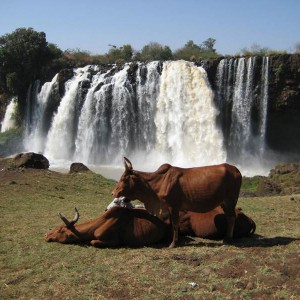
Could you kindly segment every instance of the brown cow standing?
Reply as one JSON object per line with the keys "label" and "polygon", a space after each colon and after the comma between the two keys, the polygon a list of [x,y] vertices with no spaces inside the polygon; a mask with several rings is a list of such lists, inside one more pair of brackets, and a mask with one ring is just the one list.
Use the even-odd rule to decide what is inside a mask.
{"label": "brown cow standing", "polygon": [[171,236],[171,232],[170,227],[161,220],[145,211],[144,209],[130,209],[122,207],[113,207],[107,211],[101,216],[93,220],[81,224],[75,225],[79,218],[79,214],[77,210],[74,218],[72,221],[68,221],[64,216],[60,214],[61,219],[64,221],[65,225],[61,225],[52,230],[45,235],[45,240],[48,242],[71,243],[88,243],[96,247],[110,247],[125,246],[134,247],[150,245],[161,242]]}
{"label": "brown cow standing", "polygon": [[227,228],[224,241],[228,241],[232,239],[235,220],[235,208],[239,195],[242,178],[241,174],[237,168],[228,164],[183,169],[185,168],[174,167],[168,164],[164,164],[155,172],[143,172],[134,170],[130,161],[124,157],[125,170],[112,193],[116,197],[124,196],[132,200],[137,199],[144,203],[147,210],[151,213],[160,216],[164,210],[168,210],[172,222],[173,230],[173,238],[170,247],[174,247],[178,239],[179,210],[184,210],[198,212],[207,212],[220,205],[223,207],[227,222]]}

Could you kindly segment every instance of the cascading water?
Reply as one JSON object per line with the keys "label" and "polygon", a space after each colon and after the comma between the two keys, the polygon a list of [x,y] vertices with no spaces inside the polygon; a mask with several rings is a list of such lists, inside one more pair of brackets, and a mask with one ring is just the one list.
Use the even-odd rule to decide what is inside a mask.
{"label": "cascading water", "polygon": [[[165,162],[181,166],[203,165],[219,163],[227,161],[237,164],[243,169],[243,162],[249,158],[264,157],[268,92],[268,58],[264,58],[262,63],[256,58],[221,59],[218,67],[215,98],[211,89],[204,69],[186,61],[176,61],[126,64],[123,68],[115,65],[108,69],[95,66],[88,66],[74,70],[74,77],[65,83],[65,93],[54,115],[45,131],[45,108],[50,100],[49,96],[57,86],[57,78],[43,86],[37,98],[31,118],[31,125],[34,129],[29,136],[27,150],[43,151],[50,161],[80,161],[87,164],[108,165],[120,165],[123,155],[135,160],[135,166],[151,169]],[[40,141],[34,150],[35,140]]]}
{"label": "cascading water", "polygon": [[157,104],[157,108],[155,120],[157,131],[156,135],[157,139],[157,148],[166,155],[167,160],[174,162],[179,165],[190,165],[223,162],[226,160],[226,153],[223,146],[223,139],[221,131],[216,126],[216,118],[218,113],[213,102],[213,94],[208,82],[204,69],[200,67],[196,67],[191,63],[182,61],[176,62],[166,62],[164,66],[161,78],[161,86]]}
{"label": "cascading water", "polygon": [[85,66],[87,67],[77,69],[73,78],[66,83],[66,91],[64,96],[61,101],[60,105],[56,114],[53,119],[53,121],[49,132],[47,138],[45,150],[45,154],[49,159],[66,160],[71,160],[74,149],[74,136],[77,129],[76,124],[78,112],[80,104],[80,93],[81,83],[86,80],[88,80],[90,66]]}
{"label": "cascading water", "polygon": [[[146,80],[149,84],[148,88],[143,87],[147,84],[141,81],[139,74],[136,81],[137,91],[134,90],[134,86],[128,81],[128,72],[131,65],[126,65],[123,69],[112,76],[105,74],[94,76],[92,88],[88,92],[87,96],[80,115],[78,131],[76,142],[75,159],[88,163],[114,163],[115,159],[119,160],[125,153],[130,153],[134,150],[147,149],[148,145],[151,140],[151,119],[153,119],[152,105],[148,98],[155,96],[155,91],[151,88],[152,80],[148,82],[148,77],[152,75],[153,64],[149,64],[148,73]],[[137,71],[138,75],[144,66],[140,65]],[[149,119],[149,122],[145,121],[145,117]]]}
{"label": "cascading water", "polygon": [[137,122],[137,149],[140,151],[144,151],[149,152],[153,147],[155,143],[156,139],[156,135],[154,118],[156,109],[156,104],[157,98],[159,94],[160,82],[160,74],[158,71],[161,66],[159,62],[155,61],[145,65],[140,63],[137,73],[137,103],[139,112]]}
{"label": "cascading water", "polygon": [[262,102],[260,112],[261,117],[260,118],[260,124],[259,145],[259,151],[261,156],[263,156],[265,151],[265,143],[266,127],[267,121],[268,101],[268,93],[269,73],[269,57],[264,57],[263,59],[261,75],[262,73],[261,83],[262,81],[262,94],[261,99],[262,97]]}
{"label": "cascading water", "polygon": [[17,99],[15,98],[13,98],[9,103],[6,109],[6,110],[3,121],[2,120],[1,127],[1,132],[4,132],[15,127],[16,125],[14,114],[16,113],[17,105]]}
{"label": "cascading water", "polygon": [[[119,163],[124,155],[144,157],[140,160],[144,166],[146,157],[152,161],[157,160],[157,165],[165,161],[185,166],[217,163],[226,160],[226,151],[224,150],[222,134],[216,125],[216,117],[218,113],[214,105],[212,92],[204,69],[184,61],[164,62],[153,62],[146,64],[138,63],[135,68],[130,64],[125,65],[121,70],[114,66],[109,70],[104,72],[92,66],[76,69],[73,78],[66,82],[65,87],[66,92],[53,118],[51,127],[46,137],[45,155],[51,160],[75,160],[90,164],[112,164]],[[37,104],[36,113],[38,121],[34,122],[36,130],[32,132],[32,137],[38,136],[40,141],[40,128],[43,122],[43,104]],[[45,85],[39,94],[37,103],[47,103],[47,96],[54,87],[55,77],[52,82]],[[39,151],[43,149],[40,142]]]}
{"label": "cascading water", "polygon": [[217,88],[217,97],[216,102],[223,115],[220,122],[224,135],[229,161],[239,165],[241,169],[245,169],[249,170],[252,166],[259,173],[263,173],[259,168],[264,167],[265,159],[265,142],[267,115],[268,93],[268,75],[269,61],[268,57],[262,58],[261,69],[258,69],[259,64],[256,57],[248,57],[250,58],[224,59],[220,61],[217,72],[217,80],[216,84]]}
{"label": "cascading water", "polygon": [[45,144],[47,132],[43,125],[46,123],[46,116],[45,116],[47,105],[54,90],[57,86],[57,79],[58,75],[56,75],[51,82],[47,82],[42,86],[41,91],[37,94],[36,98],[36,102],[33,108],[32,116],[31,121],[26,122],[27,126],[26,134],[26,138],[24,140],[25,147],[31,149],[31,151],[40,152],[44,152],[45,148]]}
{"label": "cascading water", "polygon": [[[246,153],[249,148],[249,141],[251,138],[251,110],[253,102],[253,67],[254,63],[252,58],[248,58],[247,68],[246,63],[244,58],[239,59],[236,74],[236,78],[234,87],[233,98],[232,112],[231,119],[232,120],[229,139],[229,146],[232,150],[232,155],[237,155],[236,150],[241,152],[242,156]],[[236,147],[238,144],[238,148]]]}
{"label": "cascading water", "polygon": [[[87,163],[97,161],[96,153],[103,153],[103,149],[100,142],[107,143],[107,133],[108,129],[104,118],[107,110],[105,108],[105,96],[110,86],[109,80],[105,85],[105,72],[104,74],[100,74],[93,79],[92,85],[87,94],[79,119],[77,137],[75,143],[76,151],[75,156],[77,160]],[[101,83],[104,85],[99,89]],[[99,141],[99,144],[96,142]]]}

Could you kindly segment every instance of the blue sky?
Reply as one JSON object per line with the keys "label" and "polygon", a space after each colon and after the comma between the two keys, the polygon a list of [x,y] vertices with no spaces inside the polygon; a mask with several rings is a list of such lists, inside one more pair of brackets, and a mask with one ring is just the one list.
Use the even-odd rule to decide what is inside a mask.
{"label": "blue sky", "polygon": [[169,46],[173,51],[183,46],[189,40],[193,40],[195,44],[200,44],[209,37],[216,38],[215,48],[219,54],[236,54],[243,48],[250,48],[254,44],[277,50],[286,50],[293,53],[295,44],[300,42],[300,0],[197,0],[105,0],[26,0],[0,0],[0,36],[11,32],[20,27],[31,27],[37,31],[42,31],[46,33],[47,41],[56,44],[61,50],[76,49],[87,50],[94,54],[104,54],[110,49],[109,44],[120,46],[130,43],[135,50],[139,50],[150,42],[157,42]]}

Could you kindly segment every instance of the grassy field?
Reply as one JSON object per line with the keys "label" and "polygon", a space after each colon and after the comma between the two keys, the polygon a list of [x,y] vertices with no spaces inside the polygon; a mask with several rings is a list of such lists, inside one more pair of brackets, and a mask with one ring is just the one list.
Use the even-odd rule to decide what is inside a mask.
{"label": "grassy field", "polygon": [[111,194],[115,182],[94,174],[61,174],[49,171],[31,170],[17,170],[5,171],[0,169],[0,214],[1,218],[0,237],[0,299],[232,299],[300,299],[300,195],[257,198],[241,198],[238,203],[245,213],[253,218],[257,225],[256,235],[251,238],[237,240],[234,245],[223,245],[221,241],[215,241],[186,237],[183,244],[175,249],[169,249],[163,246],[138,248],[98,249],[89,246],[48,243],[44,242],[44,234],[50,229],[62,223],[57,214],[61,212],[71,219],[74,214],[74,205],[78,208],[81,215],[79,223],[99,216],[112,199]]}

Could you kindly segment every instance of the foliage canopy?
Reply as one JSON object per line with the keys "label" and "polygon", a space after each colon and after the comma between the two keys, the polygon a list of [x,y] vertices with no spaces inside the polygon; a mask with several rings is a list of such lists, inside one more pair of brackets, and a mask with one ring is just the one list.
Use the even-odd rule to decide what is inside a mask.
{"label": "foliage canopy", "polygon": [[43,32],[37,32],[30,28],[20,28],[11,33],[0,37],[0,63],[1,67],[0,72],[0,92],[4,93],[8,93],[16,95],[25,95],[28,87],[32,81],[40,78],[45,67],[54,59],[59,57],[62,52],[53,44],[49,44],[46,40],[46,34]]}

